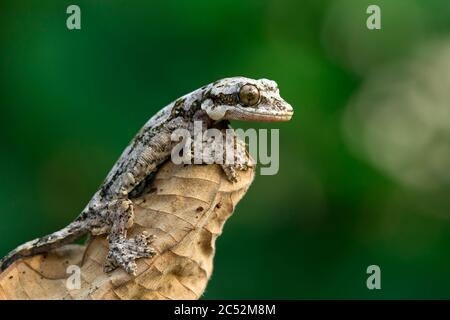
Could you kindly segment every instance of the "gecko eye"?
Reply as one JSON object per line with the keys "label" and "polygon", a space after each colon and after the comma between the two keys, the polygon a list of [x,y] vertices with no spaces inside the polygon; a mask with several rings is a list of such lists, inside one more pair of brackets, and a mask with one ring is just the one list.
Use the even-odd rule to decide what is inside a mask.
{"label": "gecko eye", "polygon": [[242,105],[247,106],[251,106],[257,104],[260,98],[260,93],[257,87],[248,83],[240,88],[239,94],[239,98]]}

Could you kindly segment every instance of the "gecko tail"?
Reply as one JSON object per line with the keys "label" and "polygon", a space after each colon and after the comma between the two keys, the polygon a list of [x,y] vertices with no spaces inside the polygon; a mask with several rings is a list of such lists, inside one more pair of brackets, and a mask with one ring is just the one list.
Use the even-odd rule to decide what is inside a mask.
{"label": "gecko tail", "polygon": [[86,234],[87,232],[86,228],[81,225],[78,221],[74,221],[66,227],[60,230],[46,236],[32,240],[21,245],[9,253],[3,258],[0,261],[0,272],[3,271],[16,261],[22,258],[30,256],[49,251],[50,250],[72,242]]}

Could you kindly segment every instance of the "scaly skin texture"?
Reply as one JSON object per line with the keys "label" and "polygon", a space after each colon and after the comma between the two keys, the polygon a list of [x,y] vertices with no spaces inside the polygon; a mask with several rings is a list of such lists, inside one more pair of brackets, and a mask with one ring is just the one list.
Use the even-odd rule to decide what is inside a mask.
{"label": "scaly skin texture", "polygon": [[[136,270],[135,260],[142,257],[150,257],[156,253],[150,245],[152,236],[145,233],[127,239],[127,230],[133,223],[133,205],[130,198],[141,190],[163,162],[169,159],[173,148],[178,142],[171,139],[172,133],[178,129],[185,129],[193,135],[195,121],[200,121],[204,129],[217,128],[223,132],[228,127],[228,120],[267,121],[289,121],[293,113],[292,107],[280,97],[277,85],[274,81],[263,79],[257,80],[241,77],[233,77],[216,81],[184,96],[171,103],[154,115],[135,136],[119,158],[96,193],[78,217],[66,227],[54,233],[28,242],[15,249],[0,261],[0,269],[3,270],[19,258],[45,252],[73,241],[86,234],[108,234],[109,250],[104,269],[108,272],[118,267],[124,268],[128,273],[135,274]],[[238,180],[237,171],[246,169],[253,164],[237,159],[234,164],[223,164],[222,168],[230,181]],[[204,150],[208,150],[208,141],[201,141]],[[243,144],[235,136],[234,143]]]}

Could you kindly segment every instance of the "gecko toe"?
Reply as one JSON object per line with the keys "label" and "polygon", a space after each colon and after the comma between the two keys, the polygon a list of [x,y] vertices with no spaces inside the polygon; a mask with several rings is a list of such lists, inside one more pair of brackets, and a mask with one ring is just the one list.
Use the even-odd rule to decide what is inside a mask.
{"label": "gecko toe", "polygon": [[124,238],[117,239],[114,241],[110,242],[110,248],[105,265],[105,271],[108,272],[113,270],[118,267],[122,267],[127,273],[135,275],[137,267],[135,261],[140,258],[148,258],[153,256],[157,253],[150,245],[151,241],[154,237],[145,233],[141,233],[133,238],[128,239]]}

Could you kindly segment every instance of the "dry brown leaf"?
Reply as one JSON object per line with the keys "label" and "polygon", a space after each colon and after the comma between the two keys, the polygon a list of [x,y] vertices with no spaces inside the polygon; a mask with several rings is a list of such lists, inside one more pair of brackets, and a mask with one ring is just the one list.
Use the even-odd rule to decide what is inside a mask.
{"label": "dry brown leaf", "polygon": [[[209,165],[177,166],[168,161],[158,172],[149,190],[141,196],[133,200],[135,204],[135,223],[128,234],[134,235],[145,230],[157,236],[152,244],[159,254],[149,259],[139,259],[137,263],[138,268],[137,277],[129,276],[122,268],[108,274],[103,273],[103,267],[108,247],[105,237],[94,237],[87,246],[68,245],[43,255],[39,255],[20,260],[0,274],[0,299],[142,299],[146,300],[159,299],[197,299],[201,297],[212,273],[216,239],[221,234],[224,224],[249,187],[254,177],[254,169],[240,173],[240,180],[237,184],[228,182],[219,165]],[[66,271],[69,265],[79,265],[81,272],[81,289],[68,290],[66,284],[69,275]]]}

